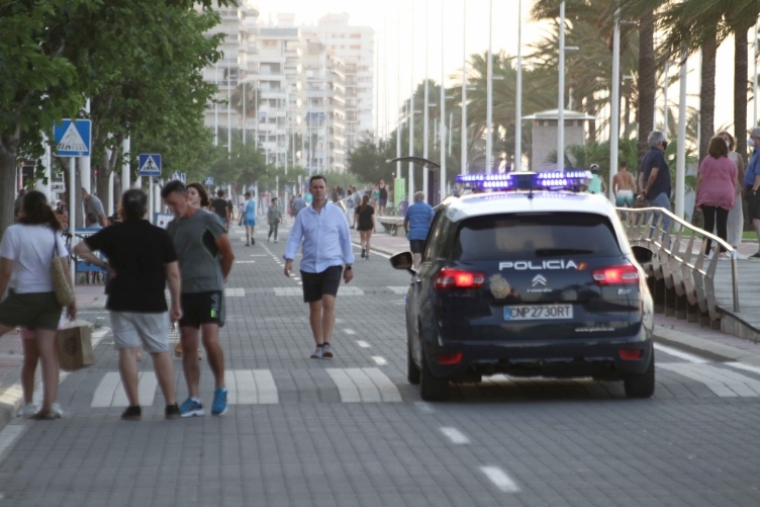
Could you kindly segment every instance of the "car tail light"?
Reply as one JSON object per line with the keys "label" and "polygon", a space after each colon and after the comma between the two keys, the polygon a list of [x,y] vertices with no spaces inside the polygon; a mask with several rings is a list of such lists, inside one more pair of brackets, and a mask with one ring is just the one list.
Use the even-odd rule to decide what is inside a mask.
{"label": "car tail light", "polygon": [[637,360],[642,358],[643,354],[643,349],[620,349],[619,352],[621,359],[626,360]]}
{"label": "car tail light", "polygon": [[456,269],[445,268],[441,270],[436,278],[435,284],[436,290],[455,289],[477,289],[483,286],[486,276],[482,273]]}
{"label": "car tail light", "polygon": [[463,357],[463,353],[459,352],[455,353],[446,353],[437,355],[437,360],[439,364],[444,365],[452,365],[459,364]]}
{"label": "car tail light", "polygon": [[592,275],[595,282],[600,285],[620,285],[639,284],[639,273],[636,267],[632,265],[620,265],[616,266],[598,269],[593,271]]}

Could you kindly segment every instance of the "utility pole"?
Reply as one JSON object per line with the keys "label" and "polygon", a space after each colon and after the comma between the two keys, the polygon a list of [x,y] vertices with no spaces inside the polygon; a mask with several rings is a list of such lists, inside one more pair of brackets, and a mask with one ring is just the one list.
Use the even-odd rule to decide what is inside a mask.
{"label": "utility pole", "polygon": [[565,62],[565,1],[563,0],[560,6],[559,39],[559,61],[558,102],[557,158],[557,170],[562,171],[564,167],[564,110]]}

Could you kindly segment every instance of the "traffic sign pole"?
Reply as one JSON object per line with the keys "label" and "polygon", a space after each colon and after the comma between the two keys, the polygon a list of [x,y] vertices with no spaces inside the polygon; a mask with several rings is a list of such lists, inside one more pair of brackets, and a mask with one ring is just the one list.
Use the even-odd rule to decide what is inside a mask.
{"label": "traffic sign pole", "polygon": [[[75,181],[76,169],[76,158],[72,156],[69,160],[69,201],[68,205],[69,223],[69,232],[71,235],[71,247],[73,248],[76,242],[75,230],[76,218],[76,206],[75,193],[76,185]],[[76,262],[72,257],[70,264],[70,269],[72,284],[76,286]]]}
{"label": "traffic sign pole", "polygon": [[149,188],[148,192],[149,200],[149,221],[152,225],[154,214],[154,206],[153,183],[153,177],[148,177],[149,183]]}

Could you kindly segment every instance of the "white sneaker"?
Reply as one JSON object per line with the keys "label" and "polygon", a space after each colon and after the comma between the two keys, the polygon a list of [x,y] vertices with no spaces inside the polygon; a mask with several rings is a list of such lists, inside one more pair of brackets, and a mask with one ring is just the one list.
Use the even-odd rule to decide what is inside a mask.
{"label": "white sneaker", "polygon": [[51,408],[52,412],[62,417],[64,414],[64,412],[62,408],[59,403],[53,403]]}
{"label": "white sneaker", "polygon": [[26,404],[23,408],[21,414],[24,419],[29,419],[35,415],[37,413],[38,409],[37,405],[30,403],[31,404]]}

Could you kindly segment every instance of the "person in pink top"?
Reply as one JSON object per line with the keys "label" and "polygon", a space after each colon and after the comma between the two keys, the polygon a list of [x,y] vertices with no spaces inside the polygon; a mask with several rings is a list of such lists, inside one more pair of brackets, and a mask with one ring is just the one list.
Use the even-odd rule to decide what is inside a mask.
{"label": "person in pink top", "polygon": [[[735,202],[737,171],[737,167],[728,157],[728,149],[724,140],[720,136],[716,136],[711,139],[708,150],[708,155],[702,162],[700,166],[696,186],[696,206],[702,210],[704,217],[704,229],[711,232],[717,225],[717,234],[722,240],[727,240],[727,223],[729,211],[733,208]],[[707,239],[706,252],[710,252],[711,240]],[[724,252],[725,248],[721,246],[719,251]]]}

